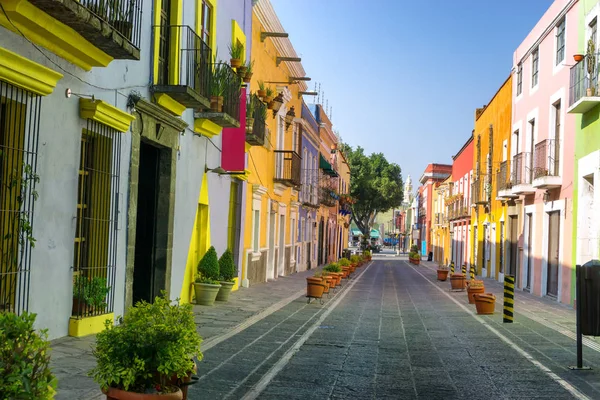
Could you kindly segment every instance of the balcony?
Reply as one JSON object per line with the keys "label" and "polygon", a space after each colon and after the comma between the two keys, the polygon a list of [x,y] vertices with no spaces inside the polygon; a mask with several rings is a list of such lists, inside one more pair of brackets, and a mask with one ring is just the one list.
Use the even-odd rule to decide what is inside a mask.
{"label": "balcony", "polygon": [[534,159],[533,180],[532,185],[534,188],[545,189],[560,187],[562,183],[562,179],[559,174],[559,165],[560,141],[553,139],[546,139],[535,145]]}
{"label": "balcony", "polygon": [[[587,71],[588,61],[587,55],[583,60],[579,62],[570,69],[570,83],[569,104],[568,113],[583,114],[590,110],[600,103],[600,97],[598,91],[598,77],[596,72],[594,77],[590,82],[590,77]],[[600,54],[596,54],[596,61],[600,55]]]}
{"label": "balcony", "polygon": [[195,113],[195,118],[207,119],[224,128],[231,127],[235,128],[239,127],[240,101],[241,92],[240,90],[241,80],[229,65],[222,63],[212,64],[213,73],[210,82],[210,94],[211,100],[210,109]]}
{"label": "balcony", "polygon": [[263,146],[265,142],[266,126],[267,106],[254,94],[249,97],[247,109],[248,115],[246,121],[246,142],[255,146]]}
{"label": "balcony", "polygon": [[302,184],[301,189],[300,197],[303,205],[307,207],[314,208],[319,208],[318,188],[316,185],[308,184]]}
{"label": "balcony", "polygon": [[295,151],[279,150],[275,150],[275,176],[274,180],[290,187],[300,187],[301,183],[300,177],[301,175],[301,158]]}
{"label": "balcony", "polygon": [[512,192],[518,195],[535,193],[536,189],[532,185],[532,158],[530,152],[522,152],[514,156],[513,161],[513,176],[514,180],[512,188]]}
{"label": "balcony", "polygon": [[471,203],[479,205],[488,205],[488,198],[487,193],[485,189],[485,185],[487,185],[485,178],[481,178],[481,177],[474,180],[471,186]]}
{"label": "balcony", "polygon": [[[167,25],[155,27],[155,41],[159,41],[158,68],[157,84],[152,87],[152,92],[160,94],[166,94],[187,108],[197,109],[210,107],[209,93],[211,78],[210,65],[211,49],[189,26]],[[175,42],[177,46],[178,52],[170,52],[169,48]]]}
{"label": "balcony", "polygon": [[140,60],[140,55],[142,13],[143,0],[110,1],[104,0],[28,0],[35,6],[62,23],[74,30],[93,45],[115,59]]}
{"label": "balcony", "polygon": [[519,197],[512,193],[512,182],[511,177],[509,174],[509,165],[508,161],[503,161],[500,165],[498,172],[496,174],[496,194],[497,200],[504,200]]}
{"label": "balcony", "polygon": [[320,204],[321,204],[328,207],[332,207],[336,205],[337,200],[339,196],[337,194],[334,189],[328,186],[321,186],[319,189],[319,200]]}

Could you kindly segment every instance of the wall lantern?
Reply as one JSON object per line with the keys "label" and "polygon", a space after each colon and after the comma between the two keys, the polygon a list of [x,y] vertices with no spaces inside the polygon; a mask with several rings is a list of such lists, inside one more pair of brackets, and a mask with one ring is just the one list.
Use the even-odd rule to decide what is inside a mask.
{"label": "wall lantern", "polygon": [[546,203],[550,200],[550,192],[547,190],[546,190],[543,195],[543,202]]}
{"label": "wall lantern", "polygon": [[273,102],[272,108],[273,112],[274,117],[283,104],[284,100],[283,99],[283,95],[281,92],[272,100]]}
{"label": "wall lantern", "polygon": [[288,129],[291,124],[296,116],[294,106],[292,106],[285,116],[286,129]]}

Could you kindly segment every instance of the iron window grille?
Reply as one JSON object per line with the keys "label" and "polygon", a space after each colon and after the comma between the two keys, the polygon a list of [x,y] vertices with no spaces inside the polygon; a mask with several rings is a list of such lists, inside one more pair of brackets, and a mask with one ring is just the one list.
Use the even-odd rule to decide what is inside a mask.
{"label": "iron window grille", "polygon": [[532,53],[532,83],[531,87],[535,87],[538,83],[539,63],[539,48],[536,48]]}
{"label": "iron window grille", "polygon": [[522,63],[519,63],[517,69],[517,86],[516,93],[517,91],[517,96],[521,94],[522,92],[522,88],[523,72]]}
{"label": "iron window grille", "polygon": [[560,64],[564,60],[565,52],[565,20],[563,19],[557,27],[557,33],[556,38],[557,38],[556,65]]}
{"label": "iron window grille", "polygon": [[76,229],[74,244],[73,270],[75,275],[72,316],[79,318],[109,313],[114,310],[114,291],[117,257],[118,215],[118,201],[120,170],[121,133],[112,128],[89,119],[81,139],[80,167],[78,173]]}
{"label": "iron window grille", "polygon": [[35,186],[39,179],[37,173],[37,156],[39,137],[41,97],[0,80],[0,238],[0,311],[20,313],[28,310],[31,266],[31,253],[34,246],[33,226],[34,204],[37,197]]}

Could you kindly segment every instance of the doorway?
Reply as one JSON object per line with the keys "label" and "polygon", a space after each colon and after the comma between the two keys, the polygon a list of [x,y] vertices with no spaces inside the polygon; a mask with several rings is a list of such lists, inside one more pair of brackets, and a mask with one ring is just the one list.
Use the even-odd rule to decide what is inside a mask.
{"label": "doorway", "polygon": [[556,211],[548,213],[549,220],[548,239],[548,251],[547,274],[547,294],[554,297],[558,296],[558,283],[559,261],[559,245],[560,239],[559,235],[560,229],[560,211]]}
{"label": "doorway", "polygon": [[284,270],[285,271],[284,267],[285,247],[285,215],[279,215],[279,246],[277,263],[277,272],[278,276],[285,276]]}
{"label": "doorway", "polygon": [[158,238],[157,231],[157,225],[159,194],[160,149],[142,140],[140,147],[138,198],[144,201],[138,201],[136,227],[133,291],[133,304],[141,300],[152,302],[155,296],[160,295],[160,290],[165,288],[165,278],[166,266],[165,259],[157,257]]}
{"label": "doorway", "polygon": [[318,265],[320,265],[324,264],[323,255],[324,230],[324,222],[322,217],[319,223],[318,240]]}
{"label": "doorway", "polygon": [[267,275],[266,279],[274,279],[275,271],[275,237],[276,217],[276,213],[270,213],[269,224],[269,249]]}
{"label": "doorway", "polygon": [[533,229],[532,219],[533,217],[531,213],[527,213],[526,216],[526,249],[527,253],[526,256],[526,284],[525,289],[532,291],[531,283],[532,285],[532,263],[533,263],[531,247],[532,247],[532,227]]}
{"label": "doorway", "polygon": [[509,257],[508,274],[514,276],[516,279],[517,273],[517,268],[518,246],[518,216],[510,216],[509,219],[510,230],[509,253]]}

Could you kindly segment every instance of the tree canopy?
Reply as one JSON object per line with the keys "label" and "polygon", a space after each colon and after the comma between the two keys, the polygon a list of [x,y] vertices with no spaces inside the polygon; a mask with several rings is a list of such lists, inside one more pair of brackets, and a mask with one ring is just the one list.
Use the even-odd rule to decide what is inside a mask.
{"label": "tree canopy", "polygon": [[352,219],[365,237],[369,237],[371,228],[377,213],[387,211],[402,204],[403,198],[403,183],[400,165],[388,162],[383,153],[374,153],[368,156],[364,153],[364,149],[359,146],[355,149],[344,143],[341,148],[347,158],[351,173],[350,188],[350,194],[356,202],[352,205]]}

